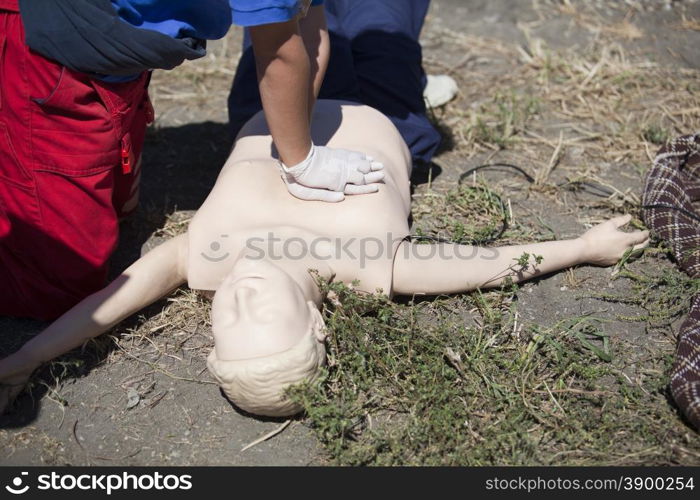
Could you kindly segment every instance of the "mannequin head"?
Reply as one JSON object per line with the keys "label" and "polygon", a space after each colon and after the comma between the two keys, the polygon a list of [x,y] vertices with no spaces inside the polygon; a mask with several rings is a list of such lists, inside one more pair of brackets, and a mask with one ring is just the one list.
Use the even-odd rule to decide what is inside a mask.
{"label": "mannequin head", "polygon": [[289,385],[316,380],[325,361],[325,333],[322,316],[312,301],[306,299],[301,288],[287,272],[269,261],[241,257],[215,294],[212,306],[212,327],[216,345],[208,359],[208,367],[229,399],[242,409],[254,414],[270,416],[286,416],[299,412],[301,408],[287,399],[284,392]]}

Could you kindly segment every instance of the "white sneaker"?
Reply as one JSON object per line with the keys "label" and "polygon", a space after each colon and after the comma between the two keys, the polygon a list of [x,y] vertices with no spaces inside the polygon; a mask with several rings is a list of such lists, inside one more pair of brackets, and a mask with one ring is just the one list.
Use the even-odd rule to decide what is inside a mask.
{"label": "white sneaker", "polygon": [[455,97],[458,91],[458,87],[456,81],[451,77],[447,75],[427,75],[427,83],[423,93],[423,96],[427,107],[435,108],[443,105],[447,103]]}

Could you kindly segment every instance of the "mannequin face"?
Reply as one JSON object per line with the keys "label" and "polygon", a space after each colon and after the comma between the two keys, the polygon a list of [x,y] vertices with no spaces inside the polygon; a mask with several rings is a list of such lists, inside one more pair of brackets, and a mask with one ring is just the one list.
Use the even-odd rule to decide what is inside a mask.
{"label": "mannequin face", "polygon": [[212,322],[217,351],[224,354],[227,359],[247,359],[263,357],[282,352],[292,347],[305,335],[309,334],[313,326],[313,303],[308,303],[300,287],[284,270],[267,260],[255,260],[241,256],[215,294],[212,309]]}

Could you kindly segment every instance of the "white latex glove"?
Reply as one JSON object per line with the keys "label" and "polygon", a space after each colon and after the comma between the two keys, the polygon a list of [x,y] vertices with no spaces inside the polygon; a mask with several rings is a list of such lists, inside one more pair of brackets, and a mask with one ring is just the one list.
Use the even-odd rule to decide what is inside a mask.
{"label": "white latex glove", "polygon": [[358,152],[312,145],[310,152],[306,159],[299,164],[289,167],[281,163],[283,171],[283,178],[290,193],[299,199],[333,202],[343,201],[345,195],[364,194],[376,192],[379,186],[379,182],[384,178],[383,165],[370,157]]}

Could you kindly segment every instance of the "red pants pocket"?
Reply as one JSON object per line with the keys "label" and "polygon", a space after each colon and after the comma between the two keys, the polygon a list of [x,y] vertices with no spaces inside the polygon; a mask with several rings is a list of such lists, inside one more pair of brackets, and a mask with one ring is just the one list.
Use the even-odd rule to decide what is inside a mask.
{"label": "red pants pocket", "polygon": [[0,208],[0,237],[10,237],[10,231],[13,221],[21,219],[30,224],[41,225],[41,215],[36,194],[33,177],[20,160],[15,149],[8,127],[4,122],[0,121],[0,197],[2,201]]}
{"label": "red pants pocket", "polygon": [[118,129],[114,123],[112,114],[106,108],[87,77],[64,69],[60,76],[57,85],[46,98],[33,98],[31,121],[31,153],[35,171],[55,172],[73,176],[90,175],[109,168],[114,168],[119,164],[120,154],[119,144],[120,138]]}

